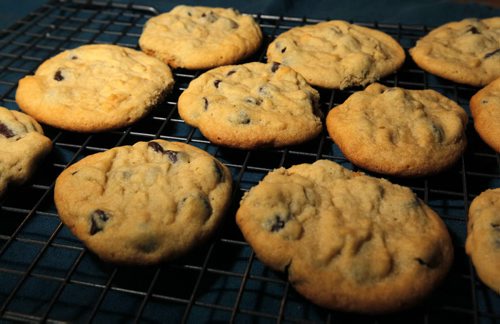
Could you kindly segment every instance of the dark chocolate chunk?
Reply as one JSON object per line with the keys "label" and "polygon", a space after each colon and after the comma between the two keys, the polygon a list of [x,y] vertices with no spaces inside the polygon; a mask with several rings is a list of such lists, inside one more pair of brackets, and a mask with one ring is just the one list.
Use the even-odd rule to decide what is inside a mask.
{"label": "dark chocolate chunk", "polygon": [[279,231],[284,228],[286,224],[286,220],[284,219],[279,215],[275,215],[274,218],[273,222],[271,225],[271,232],[275,232]]}
{"label": "dark chocolate chunk", "polygon": [[500,224],[491,223],[491,227],[496,231],[500,231]]}
{"label": "dark chocolate chunk", "polygon": [[217,89],[218,88],[221,81],[222,80],[216,79],[218,80],[214,80],[214,85]]}
{"label": "dark chocolate chunk", "polygon": [[473,34],[480,34],[479,30],[474,26],[470,26],[466,32],[469,32]]}
{"label": "dark chocolate chunk", "polygon": [[7,138],[10,138],[15,136],[15,133],[9,128],[4,124],[0,122],[0,135],[2,135]]}
{"label": "dark chocolate chunk", "polygon": [[191,17],[192,15],[192,13],[191,12],[187,12],[187,15]]}
{"label": "dark chocolate chunk", "polygon": [[64,77],[62,75],[60,70],[56,71],[56,72],[54,76],[54,80],[59,81],[65,80],[64,79]]}
{"label": "dark chocolate chunk", "polygon": [[225,75],[228,76],[229,76],[235,73],[237,71],[233,70],[231,70]]}
{"label": "dark chocolate chunk", "polygon": [[178,156],[177,158],[178,152],[169,150],[165,150],[164,153],[169,158],[172,163],[174,163],[178,161]]}
{"label": "dark chocolate chunk", "polygon": [[493,51],[486,54],[485,55],[484,57],[485,59],[500,53],[500,49],[497,49]]}
{"label": "dark chocolate chunk", "polygon": [[488,102],[488,100],[484,99],[480,102],[483,104],[487,104]]}
{"label": "dark chocolate chunk", "polygon": [[151,141],[153,142],[148,142],[148,147],[152,149],[156,152],[164,154],[164,150],[163,148],[159,143],[155,142]]}
{"label": "dark chocolate chunk", "polygon": [[98,209],[97,208],[90,216],[91,224],[90,231],[90,235],[93,235],[103,230],[109,218],[108,214],[102,210]]}
{"label": "dark chocolate chunk", "polygon": [[273,63],[271,69],[271,70],[273,73],[277,71],[279,69],[280,65],[280,63],[274,62]]}
{"label": "dark chocolate chunk", "polygon": [[203,99],[204,105],[204,110],[207,110],[208,109],[208,105],[209,105],[208,101],[206,97],[201,98]]}
{"label": "dark chocolate chunk", "polygon": [[71,60],[75,60],[79,58],[75,55],[73,55],[72,57],[71,55]]}
{"label": "dark chocolate chunk", "polygon": [[281,51],[281,53],[284,53],[287,49],[287,47],[284,47]]}

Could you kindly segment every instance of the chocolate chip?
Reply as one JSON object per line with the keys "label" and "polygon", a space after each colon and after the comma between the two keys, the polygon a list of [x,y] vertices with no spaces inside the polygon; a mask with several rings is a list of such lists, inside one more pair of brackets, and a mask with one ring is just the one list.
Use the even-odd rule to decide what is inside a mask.
{"label": "chocolate chip", "polygon": [[187,15],[191,17],[192,15],[192,13],[191,12],[187,12]]}
{"label": "chocolate chip", "polygon": [[7,138],[10,138],[15,136],[15,133],[9,128],[4,124],[0,122],[0,135],[2,135]]}
{"label": "chocolate chip", "polygon": [[281,53],[284,53],[287,49],[287,47],[284,47],[281,51]]}
{"label": "chocolate chip", "polygon": [[488,102],[488,100],[484,99],[480,102],[483,104],[487,104]]}
{"label": "chocolate chip", "polygon": [[233,70],[231,70],[225,75],[228,76],[229,76],[235,73],[237,71]]}
{"label": "chocolate chip", "polygon": [[218,184],[219,183],[223,181],[224,181],[224,172],[222,168],[222,167],[219,162],[215,161],[214,162],[214,167],[217,180]]}
{"label": "chocolate chip", "polygon": [[240,25],[236,22],[232,20],[230,20],[230,28],[233,29],[237,29],[239,26]]}
{"label": "chocolate chip", "polygon": [[213,209],[207,196],[203,195],[199,197],[200,198],[205,208],[205,212],[207,213],[207,217],[208,217],[213,214]]}
{"label": "chocolate chip", "polygon": [[93,212],[90,216],[91,224],[90,231],[90,235],[93,235],[103,230],[109,218],[108,214],[102,210],[98,209]]}
{"label": "chocolate chip", "polygon": [[71,175],[75,175],[80,171],[78,170],[73,172],[72,171]]}
{"label": "chocolate chip", "polygon": [[271,70],[273,73],[277,71],[279,69],[280,65],[280,63],[274,62],[273,63],[271,69]]}
{"label": "chocolate chip", "polygon": [[216,81],[215,79],[213,83],[216,88],[218,88],[221,81],[222,80],[217,79]]}
{"label": "chocolate chip", "polygon": [[428,268],[433,269],[440,265],[440,261],[437,255],[432,257],[428,260],[425,260],[421,258],[415,258],[415,259],[419,264]]}
{"label": "chocolate chip", "polygon": [[247,97],[243,100],[245,100],[245,102],[259,106],[261,105],[262,101],[261,99],[252,97]]}
{"label": "chocolate chip", "polygon": [[56,72],[54,76],[54,80],[59,81],[65,80],[64,79],[64,77],[62,75],[60,70],[56,71]]}
{"label": "chocolate chip", "polygon": [[148,142],[148,147],[154,150],[155,152],[164,154],[164,150],[163,148],[159,143],[152,141],[153,142]]}
{"label": "chocolate chip", "polygon": [[170,159],[172,163],[176,163],[178,160],[178,156],[177,158],[178,152],[169,150],[165,150],[164,153]]}
{"label": "chocolate chip", "polygon": [[500,224],[490,223],[492,224],[490,224],[492,228],[496,231],[500,231]]}
{"label": "chocolate chip", "polygon": [[270,228],[271,232],[275,232],[279,231],[284,228],[285,224],[286,224],[286,220],[280,217],[282,216],[276,214]]}
{"label": "chocolate chip", "polygon": [[500,49],[497,49],[493,51],[486,54],[485,55],[484,57],[485,59],[500,53]]}
{"label": "chocolate chip", "polygon": [[202,17],[206,17],[206,13],[202,13],[201,16]]}
{"label": "chocolate chip", "polygon": [[204,110],[206,111],[208,109],[208,105],[209,105],[208,101],[206,97],[201,98],[203,99],[204,103]]}
{"label": "chocolate chip", "polygon": [[467,30],[466,32],[469,32],[473,34],[480,34],[479,30],[474,26],[470,26]]}
{"label": "chocolate chip", "polygon": [[72,57],[71,55],[71,60],[75,60],[79,58],[75,55],[73,55]]}

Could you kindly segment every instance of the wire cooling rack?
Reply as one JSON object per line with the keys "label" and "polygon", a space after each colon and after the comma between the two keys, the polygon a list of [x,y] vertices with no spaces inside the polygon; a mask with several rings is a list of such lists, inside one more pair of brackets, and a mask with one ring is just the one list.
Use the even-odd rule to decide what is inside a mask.
{"label": "wire cooling rack", "polygon": [[[432,177],[408,180],[393,178],[389,180],[410,187],[442,216],[450,231],[454,242],[456,258],[451,271],[444,283],[421,305],[409,311],[385,316],[366,316],[329,311],[313,305],[296,293],[283,276],[267,268],[256,258],[235,224],[234,217],[240,197],[272,169],[325,158],[336,161],[354,170],[325,132],[318,138],[305,144],[288,148],[245,151],[224,148],[213,145],[196,130],[184,123],[178,114],[176,104],[179,95],[200,72],[175,70],[176,85],[173,93],[145,119],[125,129],[100,134],[77,134],[44,126],[45,132],[54,142],[54,150],[43,162],[30,182],[20,187],[10,189],[0,201],[0,321],[45,322],[219,322],[417,323],[494,323],[500,321],[500,298],[479,281],[464,250],[467,210],[471,200],[486,188],[500,187],[500,158],[479,139],[470,121],[468,125],[469,147],[458,163],[448,171]],[[53,201],[54,181],[64,168],[82,157],[117,146],[155,138],[186,142],[208,151],[230,168],[235,182],[234,201],[223,226],[211,241],[183,258],[154,267],[118,267],[104,263],[87,251],[59,220]],[[14,98],[18,80],[27,74],[32,74],[41,62],[63,50],[89,43],[111,43],[136,48],[144,22],[158,13],[154,8],[117,3],[51,1],[0,33],[0,93],[1,105],[18,110]],[[422,71],[408,58],[401,70],[380,81],[386,85],[417,89],[432,88],[453,99],[468,111],[468,100],[477,89],[459,85],[432,76]],[[275,36],[294,26],[319,22],[315,19],[271,16],[255,14],[265,36],[264,44],[258,53],[248,60],[265,61],[265,49]],[[406,50],[429,31],[425,26],[355,22],[362,25],[384,31],[398,40]],[[344,101],[355,89],[342,91],[321,90],[321,108],[325,114],[332,107]]]}

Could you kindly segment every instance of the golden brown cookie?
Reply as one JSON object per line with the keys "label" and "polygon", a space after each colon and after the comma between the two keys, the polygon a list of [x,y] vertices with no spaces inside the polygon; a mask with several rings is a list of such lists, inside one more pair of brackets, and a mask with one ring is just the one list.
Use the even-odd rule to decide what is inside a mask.
{"label": "golden brown cookie", "polygon": [[479,277],[484,283],[498,294],[500,294],[500,188],[495,189],[490,189],[483,192],[472,201],[469,209],[467,230],[466,251],[471,258],[474,266]]}
{"label": "golden brown cookie", "polygon": [[64,170],[56,181],[54,198],[60,218],[87,247],[105,261],[128,264],[152,264],[178,257],[206,240],[217,228],[230,202],[232,178],[229,170],[209,154],[202,150],[188,144],[158,140],[147,142],[139,142],[131,146],[116,147],[107,151],[88,156]]}
{"label": "golden brown cookie", "polygon": [[401,46],[390,36],[380,31],[356,25],[343,21],[336,20],[293,28],[278,36],[269,46],[267,52],[268,62],[277,62],[289,66],[301,74],[310,84],[327,88],[343,88],[371,83],[397,70],[403,63],[405,59],[405,53]]}
{"label": "golden brown cookie", "polygon": [[40,122],[62,129],[81,132],[99,132],[127,126],[145,116],[171,89],[174,83],[170,69],[162,62],[139,51],[114,45],[102,44],[92,44],[65,51],[51,58],[40,65],[33,76],[27,76],[20,80],[16,96],[16,101],[22,110]]}
{"label": "golden brown cookie", "polygon": [[500,76],[500,16],[486,19],[479,19],[471,18],[445,24],[433,30],[417,42],[415,47],[410,50],[410,54],[419,67],[431,73],[452,81],[477,86],[484,86]]}
{"label": "golden brown cookie", "polygon": [[342,104],[330,110],[326,120],[327,129],[331,137],[347,158],[355,164],[368,170],[384,174],[400,176],[421,176],[439,172],[449,167],[462,155],[467,143],[465,129],[468,118],[466,112],[453,101],[433,90],[409,90],[395,87],[391,88],[378,84],[372,84],[364,90],[355,92]]}
{"label": "golden brown cookie", "polygon": [[271,268],[288,273],[288,279],[297,291],[316,304],[333,309],[366,313],[379,313],[397,311],[414,305],[426,297],[445,277],[451,265],[453,257],[453,246],[446,227],[440,217],[426,205],[408,188],[395,185],[385,180],[350,171],[331,161],[320,160],[312,164],[300,164],[287,169],[281,168],[269,173],[263,180],[243,197],[236,217],[238,225],[259,259]]}
{"label": "golden brown cookie", "polygon": [[474,123],[474,126],[477,132],[484,141],[497,152],[500,152],[500,77],[476,93],[470,100],[470,107]]}
{"label": "golden brown cookie", "polygon": [[259,26],[251,16],[242,14],[231,8],[218,8],[180,5],[175,7],[169,12],[161,14],[148,20],[145,25],[139,40],[139,45],[144,52],[158,58],[174,68],[201,69],[206,69],[229,64],[234,64],[255,52],[260,46],[262,39],[262,33]]}

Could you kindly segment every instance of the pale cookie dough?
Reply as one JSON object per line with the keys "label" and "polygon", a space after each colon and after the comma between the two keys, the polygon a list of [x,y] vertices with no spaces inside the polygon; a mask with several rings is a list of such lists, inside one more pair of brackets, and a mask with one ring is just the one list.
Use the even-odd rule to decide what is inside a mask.
{"label": "pale cookie dough", "polygon": [[162,62],[139,51],[114,45],[100,44],[102,45],[86,45],[65,51],[46,61],[40,65],[33,76],[27,76],[20,80],[16,96],[16,100],[21,109],[39,121],[61,129],[82,132],[98,132],[128,126],[146,115],[154,106],[160,102],[173,86],[173,79],[170,69]]}
{"label": "pale cookie dough", "polygon": [[403,48],[390,36],[380,31],[356,25],[343,21],[336,20],[292,28],[277,37],[269,46],[267,52],[267,62],[278,62],[291,67],[302,75],[310,84],[327,88],[346,88],[352,86],[365,85],[381,78],[397,70],[404,63],[405,55]]}
{"label": "pale cookie dough", "polygon": [[387,181],[352,172],[331,161],[321,160],[311,164],[296,165],[288,169],[281,168],[269,173],[263,180],[243,197],[236,217],[238,225],[259,259],[271,268],[288,273],[288,279],[296,290],[314,303],[331,309],[367,313],[379,313],[396,311],[413,306],[431,293],[447,274],[453,260],[453,246],[447,229],[441,218],[426,205],[408,188],[395,185]]}
{"label": "pale cookie dough", "polygon": [[471,18],[445,24],[433,30],[429,34],[418,40],[415,47],[410,50],[410,54],[419,67],[433,74],[455,82],[476,86],[484,86],[500,76],[500,17],[481,19]]}
{"label": "pale cookie dough", "polygon": [[200,69],[206,69],[236,63],[254,53],[259,47],[262,41],[262,33],[259,26],[251,16],[242,14],[231,8],[219,8],[178,5],[170,11],[151,18],[147,21],[139,40],[139,45],[144,52],[158,58],[173,68]]}
{"label": "pale cookie dough", "polygon": [[191,82],[189,86],[181,95],[178,101],[179,114],[187,123],[198,128],[211,142],[221,145],[242,149],[251,149],[261,147],[279,147],[302,143],[315,137],[322,131],[321,113],[318,108],[319,95],[317,91],[306,83],[302,77],[290,68],[277,63],[269,64],[254,62],[241,65],[226,66],[210,70]]}
{"label": "pale cookie dough", "polygon": [[363,91],[355,92],[342,104],[330,110],[326,120],[327,129],[332,139],[339,147],[344,155],[355,164],[368,170],[384,174],[412,177],[437,173],[451,166],[461,155],[465,149],[467,141],[465,131],[468,118],[466,112],[453,101],[433,90],[408,90],[396,87],[390,88],[377,83],[369,86]]}
{"label": "pale cookie dough", "polygon": [[500,153],[500,77],[476,93],[470,100],[470,107],[475,129],[480,136],[491,148]]}
{"label": "pale cookie dough", "polygon": [[0,197],[4,194],[9,184],[19,185],[25,183],[32,175],[41,159],[45,157],[52,149],[52,141],[44,135],[42,127],[31,117],[23,113],[2,107],[0,107]]}
{"label": "pale cookie dough", "polygon": [[188,144],[158,140],[148,142],[139,142],[131,146],[116,147],[107,151],[89,156],[70,166],[57,178],[55,188],[55,202],[60,218],[79,239],[92,251],[105,261],[126,264],[153,264],[180,256],[205,241],[217,229],[230,202],[232,179],[229,169],[204,151]]}
{"label": "pale cookie dough", "polygon": [[473,264],[480,279],[490,288],[500,295],[500,188],[484,191],[473,200],[469,209],[467,230],[466,249],[467,254],[471,257]]}

